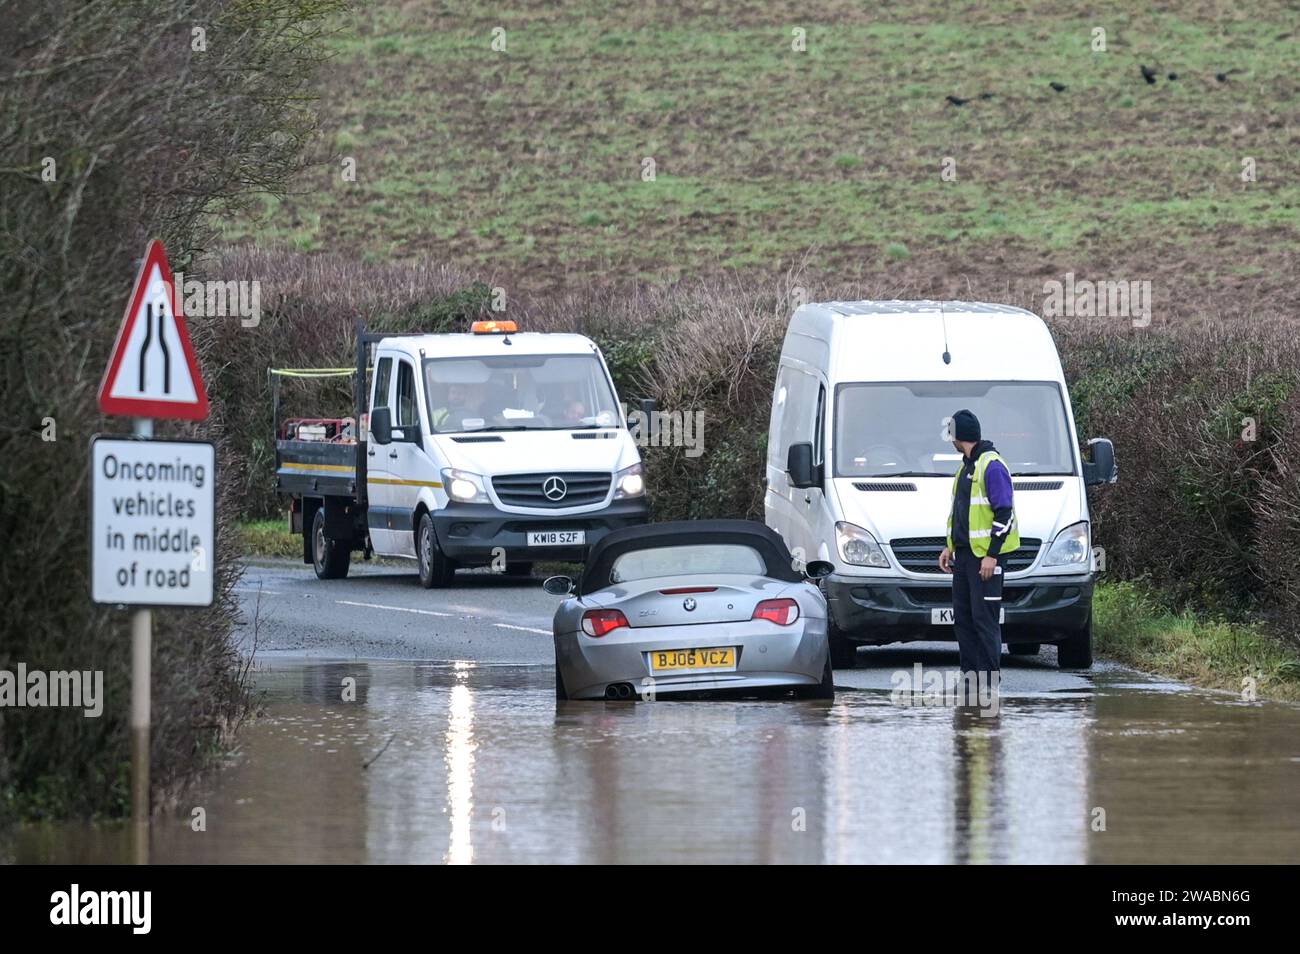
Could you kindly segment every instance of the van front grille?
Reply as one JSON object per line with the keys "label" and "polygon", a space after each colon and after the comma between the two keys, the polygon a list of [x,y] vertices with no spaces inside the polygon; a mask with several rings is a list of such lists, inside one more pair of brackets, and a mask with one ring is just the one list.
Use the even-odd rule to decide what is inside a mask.
{"label": "van front grille", "polygon": [[565,508],[591,505],[603,502],[609,490],[612,475],[607,472],[542,472],[498,476],[493,478],[493,488],[503,505],[538,508]]}

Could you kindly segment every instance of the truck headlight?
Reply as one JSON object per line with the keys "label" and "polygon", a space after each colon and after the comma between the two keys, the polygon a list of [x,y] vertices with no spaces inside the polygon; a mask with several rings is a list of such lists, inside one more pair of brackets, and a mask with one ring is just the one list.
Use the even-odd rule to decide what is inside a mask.
{"label": "truck headlight", "polygon": [[889,562],[882,549],[872,535],[864,529],[850,523],[840,521],[835,526],[838,547],[841,556],[847,564],[880,568],[889,568]]}
{"label": "truck headlight", "polygon": [[616,489],[614,499],[633,498],[643,496],[644,488],[643,465],[639,462],[616,473],[614,479]]}
{"label": "truck headlight", "polygon": [[441,470],[443,486],[450,498],[458,502],[477,503],[489,503],[489,498],[484,487],[482,478],[476,474],[451,468]]}
{"label": "truck headlight", "polygon": [[1087,565],[1090,559],[1090,543],[1089,526],[1086,521],[1074,524],[1062,530],[1056,537],[1049,549],[1043,562],[1043,566],[1058,566],[1076,564]]}

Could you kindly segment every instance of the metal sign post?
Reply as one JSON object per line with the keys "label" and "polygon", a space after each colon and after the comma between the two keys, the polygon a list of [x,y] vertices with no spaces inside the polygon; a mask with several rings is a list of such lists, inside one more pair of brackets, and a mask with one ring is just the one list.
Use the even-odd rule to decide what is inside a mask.
{"label": "metal sign post", "polygon": [[[148,608],[136,608],[132,618],[132,657],[131,705],[129,726],[131,735],[131,812],[135,839],[135,859],[137,864],[148,864],[151,808],[150,790],[151,734],[151,666],[152,610]],[[144,441],[153,437],[153,420],[148,418],[138,418],[134,420],[133,434]]]}

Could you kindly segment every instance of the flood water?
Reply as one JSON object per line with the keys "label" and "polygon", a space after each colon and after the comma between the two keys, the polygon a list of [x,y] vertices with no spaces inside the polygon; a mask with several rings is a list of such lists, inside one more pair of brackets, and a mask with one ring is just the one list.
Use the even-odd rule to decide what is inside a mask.
{"label": "flood water", "polygon": [[[267,711],[241,733],[239,752],[197,787],[180,809],[155,820],[149,857],[156,862],[345,862],[461,863],[476,862],[1048,862],[1295,862],[1300,860],[1300,708],[1252,703],[1122,674],[1098,674],[1081,690],[1004,695],[1000,716],[982,719],[951,708],[896,707],[885,690],[841,690],[833,704],[810,702],[555,703],[552,670],[545,666],[278,659],[258,673]],[[0,850],[6,861],[130,861],[125,826],[55,825],[20,828]],[[191,830],[192,807],[206,814],[206,831]],[[343,702],[341,685],[356,678],[356,701]]]}

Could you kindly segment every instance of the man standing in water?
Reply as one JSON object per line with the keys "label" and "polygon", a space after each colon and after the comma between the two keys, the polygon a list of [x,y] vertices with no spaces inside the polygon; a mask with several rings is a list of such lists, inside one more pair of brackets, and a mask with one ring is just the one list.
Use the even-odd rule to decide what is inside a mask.
{"label": "man standing in water", "polygon": [[982,440],[979,420],[970,410],[963,409],[952,415],[950,430],[953,446],[962,453],[962,463],[954,479],[946,546],[938,559],[942,571],[953,574],[953,616],[963,680],[968,681],[972,672],[981,692],[1000,678],[1003,557],[1020,546],[1013,504],[1013,486],[1009,469],[990,441]]}

